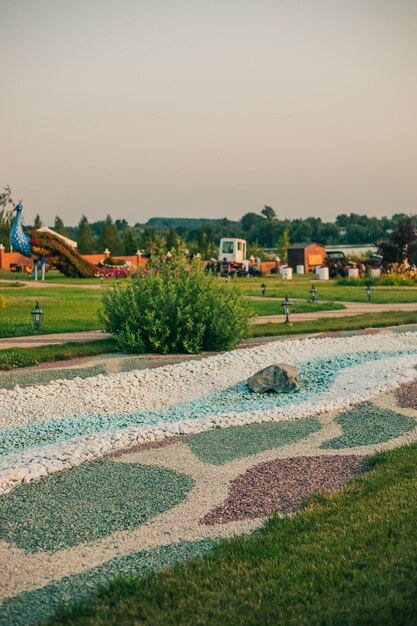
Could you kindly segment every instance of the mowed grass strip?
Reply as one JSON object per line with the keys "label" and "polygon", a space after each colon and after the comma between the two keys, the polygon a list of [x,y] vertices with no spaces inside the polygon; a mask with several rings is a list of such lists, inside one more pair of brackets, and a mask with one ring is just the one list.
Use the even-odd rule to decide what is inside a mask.
{"label": "mowed grass strip", "polygon": [[[283,323],[268,323],[253,325],[250,331],[252,337],[288,335],[311,333],[356,330],[361,330],[363,329],[412,324],[417,324],[417,311],[394,311],[390,312],[381,312],[373,314],[365,314],[354,316],[349,316],[338,318],[320,318],[316,320],[300,322],[295,322],[290,326]],[[282,319],[284,323],[284,315]]]}
{"label": "mowed grass strip", "polygon": [[[234,279],[244,295],[261,296],[261,283],[266,284],[266,297],[275,297],[282,300],[287,294],[289,298],[297,298],[307,300],[310,296],[309,291],[314,283],[318,290],[318,302],[325,301],[356,302],[368,302],[364,285],[339,285],[336,280],[320,281],[312,274],[306,276],[295,277],[291,282],[276,276],[261,277],[256,280],[245,278]],[[417,302],[417,287],[378,286],[374,284],[372,296],[372,302],[377,303]]]}
{"label": "mowed grass strip", "polygon": [[[9,371],[17,368],[34,366],[42,363],[69,360],[82,357],[95,356],[103,354],[118,352],[116,340],[112,338],[82,343],[70,342],[60,345],[49,345],[30,348],[13,348],[0,350],[0,371]],[[1,386],[1,376],[0,378],[0,388]]]}
{"label": "mowed grass strip", "polygon": [[[252,300],[248,301],[248,308],[252,316],[276,315],[282,315],[282,306],[280,300],[268,300]],[[294,301],[291,308],[291,313],[302,313],[333,310],[341,310],[346,308],[343,304],[335,302],[320,302]]]}
{"label": "mowed grass strip", "polygon": [[211,553],[160,573],[142,578],[120,578],[101,590],[98,600],[92,605],[81,605],[61,611],[47,624],[52,625],[115,625],[119,626],[146,625],[152,626],[183,625],[275,625],[296,626],[333,625],[416,625],[417,603],[417,528],[415,522],[417,514],[417,445],[379,454],[368,462],[372,472],[355,480],[337,494],[316,496],[307,507],[291,517],[281,518],[273,517],[258,535],[240,537],[225,541]]}

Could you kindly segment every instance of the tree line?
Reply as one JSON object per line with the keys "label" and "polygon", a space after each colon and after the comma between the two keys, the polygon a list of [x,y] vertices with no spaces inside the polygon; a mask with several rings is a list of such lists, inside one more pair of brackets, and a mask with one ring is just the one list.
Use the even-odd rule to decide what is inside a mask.
{"label": "tree line", "polygon": [[[277,250],[281,258],[285,258],[286,249],[290,243],[313,241],[327,245],[350,244],[371,244],[387,239],[401,221],[405,220],[408,216],[399,212],[391,217],[370,217],[354,213],[338,215],[334,222],[328,222],[316,217],[288,219],[280,219],[272,207],[266,205],[258,212],[249,212],[244,214],[240,220],[218,219],[152,218],[145,224],[137,223],[130,225],[126,219],[114,219],[109,215],[103,220],[92,222],[84,215],[77,226],[65,225],[61,216],[56,216],[52,229],[61,234],[77,241],[79,251],[83,254],[100,253],[107,249],[114,255],[134,255],[138,249],[148,253],[161,253],[174,250],[179,251],[189,249],[191,253],[198,252],[205,258],[216,257],[220,237],[238,237],[246,239],[248,243],[248,253],[262,257],[265,249]],[[13,218],[12,210],[13,204],[9,187],[5,187],[0,196],[0,242],[7,247]],[[37,214],[33,225],[27,225],[26,230],[42,227],[42,218]],[[417,215],[411,216],[411,223],[417,228]]]}

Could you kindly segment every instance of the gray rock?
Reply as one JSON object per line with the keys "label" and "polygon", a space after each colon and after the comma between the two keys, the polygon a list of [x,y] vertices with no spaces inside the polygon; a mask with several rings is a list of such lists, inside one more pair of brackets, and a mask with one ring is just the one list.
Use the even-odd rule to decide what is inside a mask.
{"label": "gray rock", "polygon": [[279,393],[288,393],[294,391],[298,391],[300,388],[300,383],[296,368],[286,364],[275,364],[266,367],[256,373],[247,380],[247,384],[252,391],[259,393],[264,393],[269,391],[273,391]]}

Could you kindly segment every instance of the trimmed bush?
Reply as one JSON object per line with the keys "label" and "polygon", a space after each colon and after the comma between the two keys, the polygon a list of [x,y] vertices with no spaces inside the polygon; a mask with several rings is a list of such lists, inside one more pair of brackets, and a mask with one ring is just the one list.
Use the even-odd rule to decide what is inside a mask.
{"label": "trimmed bush", "polygon": [[153,264],[149,270],[140,270],[133,276],[122,283],[115,283],[103,293],[103,309],[101,317],[107,331],[114,334],[121,349],[128,352],[140,353],[153,352],[165,354],[170,353],[198,353],[202,351],[215,351],[231,349],[248,334],[248,309],[237,288],[230,282],[221,281],[209,273],[205,273],[197,261],[189,265],[183,260],[173,260],[166,262],[160,260]]}

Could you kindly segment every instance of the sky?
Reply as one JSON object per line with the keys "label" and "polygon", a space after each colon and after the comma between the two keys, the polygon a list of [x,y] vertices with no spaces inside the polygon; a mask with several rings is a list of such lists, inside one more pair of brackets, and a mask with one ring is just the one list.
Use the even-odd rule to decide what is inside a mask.
{"label": "sky", "polygon": [[417,212],[417,0],[111,0],[0,0],[0,187],[10,184],[15,200],[23,199],[26,224],[38,213],[49,224],[58,213],[67,225],[75,225],[84,213],[92,222],[108,215],[142,223],[154,216],[239,218],[248,211],[260,211],[265,204],[272,206],[280,218],[316,216],[331,221],[337,214],[354,212],[375,216]]}

